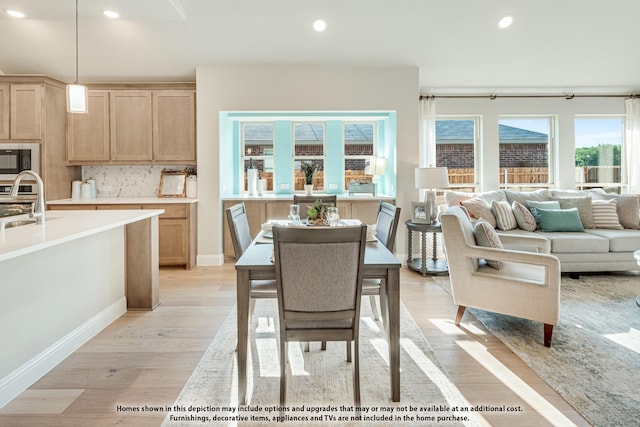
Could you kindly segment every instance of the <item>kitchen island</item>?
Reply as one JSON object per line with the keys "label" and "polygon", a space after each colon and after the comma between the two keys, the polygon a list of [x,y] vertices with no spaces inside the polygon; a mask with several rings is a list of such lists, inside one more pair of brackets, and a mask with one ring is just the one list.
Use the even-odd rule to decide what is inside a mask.
{"label": "kitchen island", "polygon": [[[0,233],[0,368],[0,408],[129,309],[151,310],[159,304],[158,249],[158,217],[164,210],[143,210],[101,211],[46,211],[46,224],[29,224],[7,229]],[[29,219],[27,214],[1,219],[8,221]]]}

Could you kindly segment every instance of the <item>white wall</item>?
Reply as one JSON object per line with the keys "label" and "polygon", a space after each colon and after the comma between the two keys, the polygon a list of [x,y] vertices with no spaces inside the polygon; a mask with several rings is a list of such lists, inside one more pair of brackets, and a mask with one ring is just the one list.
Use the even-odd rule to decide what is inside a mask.
{"label": "white wall", "polygon": [[[221,192],[219,175],[221,170],[219,112],[224,111],[397,111],[397,204],[403,208],[402,222],[408,218],[410,202],[418,197],[413,185],[413,169],[418,166],[418,146],[419,86],[418,67],[363,67],[284,65],[239,65],[233,66],[201,67],[196,69],[197,101],[197,133],[199,198],[198,223],[198,265],[220,265],[224,259],[222,252],[222,213],[220,196]],[[397,251],[402,252],[406,245],[406,233],[399,230]]]}
{"label": "white wall", "polygon": [[538,115],[557,116],[556,127],[557,131],[554,151],[555,187],[559,189],[574,189],[575,181],[575,173],[573,165],[575,164],[574,119],[577,114],[625,114],[624,98],[576,98],[568,100],[563,98],[498,98],[494,100],[486,99],[440,98],[436,102],[436,115],[469,115],[480,116],[482,121],[481,132],[482,149],[479,161],[480,171],[480,191],[494,190],[499,187],[498,126],[499,115]]}

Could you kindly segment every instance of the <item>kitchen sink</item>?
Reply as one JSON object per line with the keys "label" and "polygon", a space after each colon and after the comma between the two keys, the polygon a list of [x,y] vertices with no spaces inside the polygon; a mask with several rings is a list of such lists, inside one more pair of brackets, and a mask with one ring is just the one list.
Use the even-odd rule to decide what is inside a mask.
{"label": "kitchen sink", "polygon": [[6,222],[5,224],[5,228],[12,228],[25,225],[31,224],[35,224],[37,220],[13,220],[15,221]]}

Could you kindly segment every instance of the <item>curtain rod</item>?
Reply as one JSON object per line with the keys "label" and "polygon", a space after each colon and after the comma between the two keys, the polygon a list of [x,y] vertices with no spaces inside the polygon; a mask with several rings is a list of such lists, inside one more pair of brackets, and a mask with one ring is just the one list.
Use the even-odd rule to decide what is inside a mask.
{"label": "curtain rod", "polygon": [[633,99],[640,98],[640,94],[602,94],[582,95],[578,94],[552,95],[502,95],[491,94],[487,95],[420,95],[419,100],[427,99],[448,98],[484,99],[484,98],[492,100],[499,98],[563,98],[568,100],[576,98],[628,98]]}

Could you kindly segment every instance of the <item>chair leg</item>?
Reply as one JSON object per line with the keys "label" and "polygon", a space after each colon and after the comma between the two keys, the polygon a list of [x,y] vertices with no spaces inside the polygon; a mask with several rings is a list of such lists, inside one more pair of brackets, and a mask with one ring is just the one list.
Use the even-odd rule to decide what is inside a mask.
{"label": "chair leg", "polygon": [[[361,407],[360,385],[359,366],[359,341],[357,337],[353,342],[355,355],[354,356],[354,376],[353,380],[354,394],[354,400],[356,409]],[[349,348],[351,348],[351,343],[349,343]]]}
{"label": "chair leg", "polygon": [[327,347],[327,343],[326,341],[322,341],[321,344],[321,349],[322,351],[326,351]]}
{"label": "chair leg", "polygon": [[546,347],[550,347],[552,338],[553,328],[555,326],[548,324],[544,324],[544,346]]}
{"label": "chair leg", "polygon": [[380,318],[379,312],[377,306],[375,295],[370,295],[370,297],[369,299],[372,312],[373,316],[374,316],[374,320],[379,320]]}
{"label": "chair leg", "polygon": [[346,342],[347,357],[347,361],[348,363],[352,362],[352,349],[351,342],[349,341]]}
{"label": "chair leg", "polygon": [[304,344],[304,352],[309,352],[310,350],[310,342],[308,341],[307,340]]}
{"label": "chair leg", "polygon": [[[249,322],[251,323],[253,315],[255,308],[255,304],[256,302],[255,298],[250,298],[249,313]],[[233,351],[237,352],[237,340],[236,343],[235,350]]]}
{"label": "chair leg", "polygon": [[386,309],[387,305],[386,290],[386,285],[385,280],[381,280],[380,287],[380,296],[379,294],[380,307],[382,322],[384,331],[387,332],[387,313]]}
{"label": "chair leg", "polygon": [[280,406],[283,407],[285,406],[286,396],[286,367],[288,355],[288,343],[281,338],[280,349]]}
{"label": "chair leg", "polygon": [[458,308],[458,309],[455,321],[455,325],[457,326],[459,325],[465,311],[466,307],[461,305]]}

